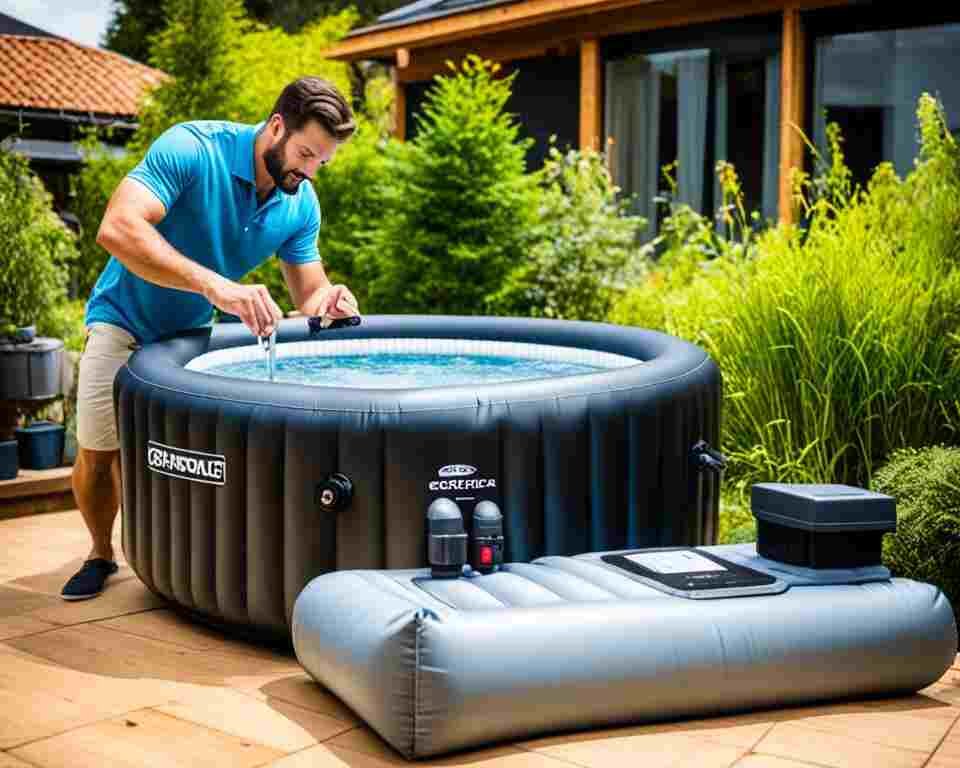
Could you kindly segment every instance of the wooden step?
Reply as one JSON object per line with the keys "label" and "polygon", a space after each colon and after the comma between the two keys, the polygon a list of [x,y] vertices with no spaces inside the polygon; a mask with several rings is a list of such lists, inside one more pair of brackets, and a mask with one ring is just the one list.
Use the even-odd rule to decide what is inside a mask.
{"label": "wooden step", "polygon": [[72,491],[72,465],[45,470],[37,470],[21,469],[16,478],[0,481],[0,519],[7,519],[45,512],[61,511],[75,508],[76,505]]}

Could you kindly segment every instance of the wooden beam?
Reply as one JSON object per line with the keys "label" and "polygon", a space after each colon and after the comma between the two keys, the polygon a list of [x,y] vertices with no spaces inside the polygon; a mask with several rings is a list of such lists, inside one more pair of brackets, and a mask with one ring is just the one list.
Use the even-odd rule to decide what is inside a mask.
{"label": "wooden beam", "polygon": [[394,90],[393,113],[393,134],[396,139],[400,141],[404,141],[406,137],[406,86],[399,76],[400,69],[395,66],[392,70],[392,77]]}
{"label": "wooden beam", "polygon": [[579,41],[568,35],[559,39],[552,38],[541,40],[532,37],[526,32],[521,36],[511,36],[508,32],[494,40],[478,40],[475,44],[416,49],[416,56],[411,56],[411,64],[399,72],[399,77],[402,82],[413,82],[427,80],[438,74],[449,74],[448,61],[459,63],[469,54],[474,54],[486,59],[503,63],[533,58],[579,55]]}
{"label": "wooden beam", "polygon": [[374,58],[386,56],[400,46],[413,47],[427,43],[436,44],[505,30],[593,11],[597,9],[652,4],[659,0],[526,0],[519,3],[460,13],[425,21],[405,24],[347,37],[326,51],[325,58],[338,59]]}
{"label": "wooden beam", "polygon": [[[598,13],[586,17],[574,18],[533,27],[508,30],[493,36],[476,37],[468,41],[419,47],[411,53],[411,64],[400,72],[399,77],[405,82],[428,80],[438,74],[448,74],[447,60],[460,61],[470,52],[487,59],[502,62],[550,56],[580,55],[580,42],[585,39],[600,39],[610,35],[697,24],[760,13],[780,12],[785,0],[742,0],[703,6],[702,0],[675,0],[645,9],[643,13],[626,15],[622,12]],[[821,0],[825,2],[843,3],[849,0]]]}
{"label": "wooden beam", "polygon": [[849,5],[855,0],[720,0],[708,3],[690,0],[525,0],[519,3],[464,12],[430,20],[393,26],[364,33],[360,30],[323,51],[326,58],[344,60],[375,59],[392,59],[398,47],[416,48],[441,46],[467,40],[473,45],[479,38],[528,27],[532,36],[542,37],[541,26],[565,21],[564,34],[580,39],[693,24],[754,15],[780,12],[786,8],[801,10]]}
{"label": "wooden beam", "polygon": [[779,177],[779,219],[786,224],[795,221],[795,206],[792,196],[792,169],[803,167],[804,144],[800,131],[804,126],[806,83],[806,38],[800,11],[793,7],[783,12],[783,42],[781,72],[780,170]]}
{"label": "wooden beam", "polygon": [[603,114],[602,115],[603,96],[602,92],[603,82],[602,74],[603,70],[599,40],[589,39],[582,42],[580,52],[580,88],[579,145],[581,150],[600,151]]}

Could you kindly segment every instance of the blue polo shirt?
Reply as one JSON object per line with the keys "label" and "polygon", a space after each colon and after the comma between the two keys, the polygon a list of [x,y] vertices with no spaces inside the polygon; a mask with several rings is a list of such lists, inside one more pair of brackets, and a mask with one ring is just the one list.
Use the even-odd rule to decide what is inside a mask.
{"label": "blue polo shirt", "polygon": [[[286,262],[297,265],[320,260],[317,248],[320,214],[315,192],[309,180],[301,182],[296,195],[288,195],[275,188],[263,205],[258,204],[255,186],[254,141],[260,126],[218,121],[194,121],[173,126],[156,139],[141,162],[128,175],[148,188],[165,207],[166,216],[155,226],[162,236],[184,256],[230,279],[238,280],[276,253]],[[143,344],[164,335],[209,324],[213,307],[201,294],[161,287],[140,278],[111,256],[94,288],[86,308],[86,323],[103,322],[123,327]]]}

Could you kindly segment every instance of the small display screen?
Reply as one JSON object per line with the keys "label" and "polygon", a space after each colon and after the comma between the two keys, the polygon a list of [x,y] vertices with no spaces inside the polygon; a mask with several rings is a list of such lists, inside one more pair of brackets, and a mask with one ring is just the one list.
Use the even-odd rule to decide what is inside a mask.
{"label": "small display screen", "polygon": [[604,555],[600,558],[605,562],[631,572],[648,580],[672,589],[690,593],[721,589],[732,590],[771,585],[777,581],[774,577],[734,563],[707,552],[697,551],[691,548],[666,548],[635,551],[613,555]]}
{"label": "small display screen", "polygon": [[664,574],[716,572],[723,572],[729,570],[722,565],[706,558],[695,552],[687,550],[679,551],[661,551],[647,552],[625,555],[626,559],[637,563],[654,572]]}

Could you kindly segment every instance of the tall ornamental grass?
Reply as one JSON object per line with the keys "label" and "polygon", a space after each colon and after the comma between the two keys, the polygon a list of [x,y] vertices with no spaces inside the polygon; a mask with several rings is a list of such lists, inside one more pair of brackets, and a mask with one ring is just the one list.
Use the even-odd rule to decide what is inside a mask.
{"label": "tall ornamental grass", "polygon": [[[643,284],[614,311],[613,319],[622,322],[639,318],[703,345],[720,365],[724,378],[723,447],[732,461],[730,476],[744,488],[757,481],[815,482],[834,481],[868,485],[877,464],[897,448],[930,444],[954,438],[960,397],[960,365],[957,358],[960,305],[960,153],[938,102],[926,94],[919,101],[920,150],[913,170],[901,180],[888,162],[879,166],[865,189],[855,188],[843,158],[842,141],[836,128],[830,129],[831,163],[813,178],[799,174],[794,180],[795,195],[805,218],[804,227],[778,226],[755,238],[742,234],[748,248],[722,247],[718,256],[683,272],[667,292]],[[679,262],[689,266],[690,254]]]}

